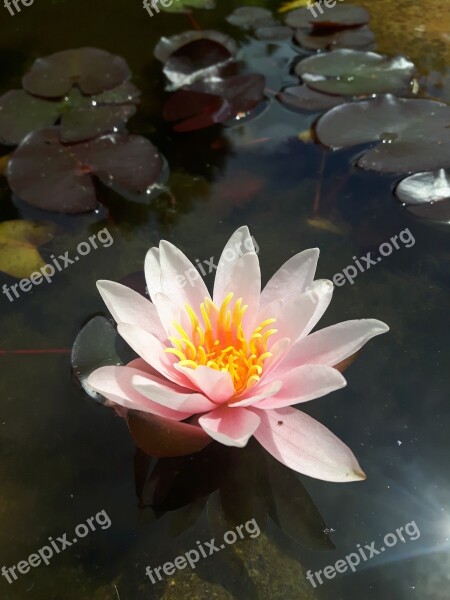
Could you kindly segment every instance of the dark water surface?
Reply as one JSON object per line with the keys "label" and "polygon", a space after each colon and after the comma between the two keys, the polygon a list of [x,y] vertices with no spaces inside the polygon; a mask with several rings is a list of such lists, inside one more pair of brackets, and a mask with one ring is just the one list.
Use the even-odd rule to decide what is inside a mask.
{"label": "dark water surface", "polygon": [[[171,167],[170,187],[177,203],[162,195],[150,206],[132,203],[101,187],[112,209],[70,218],[43,214],[12,198],[5,179],[0,177],[0,219],[45,219],[59,222],[62,232],[44,249],[44,257],[75,250],[77,244],[107,225],[115,244],[101,248],[13,303],[0,297],[1,327],[0,565],[13,566],[65,532],[71,540],[76,525],[105,510],[112,526],[94,532],[11,584],[0,577],[0,598],[7,600],[218,599],[424,599],[450,599],[450,505],[448,369],[448,271],[450,248],[447,228],[416,219],[391,196],[396,177],[368,174],[350,167],[353,152],[328,153],[324,163],[322,147],[297,139],[313,118],[295,114],[276,104],[249,124],[176,135],[161,117],[165,86],[160,64],[151,55],[158,38],[191,28],[186,16],[160,14],[150,19],[139,1],[38,1],[13,17],[0,6],[0,94],[19,86],[21,75],[36,58],[67,48],[94,45],[125,57],[143,94],[137,115],[130,121],[129,131],[147,136],[160,149]],[[331,533],[335,549],[318,550],[301,531],[303,515],[289,507],[290,483],[280,484],[285,499],[277,520],[287,522],[283,529],[270,520],[261,536],[232,546],[152,586],[144,567],[161,565],[216,535],[223,525],[215,491],[205,506],[211,463],[218,457],[207,455],[190,483],[181,485],[180,496],[197,485],[196,502],[159,514],[138,507],[135,472],[142,466],[124,421],[83,394],[72,377],[68,352],[79,329],[91,314],[105,311],[95,286],[97,278],[117,280],[142,269],[146,249],[164,239],[174,242],[193,260],[217,259],[230,234],[245,223],[258,242],[264,282],[290,255],[310,247],[321,247],[318,277],[329,278],[372,250],[407,228],[415,243],[400,248],[349,283],[339,288],[320,326],[354,318],[375,317],[389,324],[391,332],[371,342],[347,373],[348,387],[307,405],[305,410],[331,429],[352,448],[368,477],[366,482],[334,484],[299,476]],[[421,533],[394,546],[314,589],[305,577],[306,570],[318,571],[373,541],[380,549],[385,535],[413,520]],[[267,88],[278,89],[292,80],[287,65],[295,54],[288,45],[268,45],[248,39],[245,48],[249,69],[269,73]],[[239,475],[227,488],[239,516],[258,519],[259,512],[252,513],[248,481],[253,476],[251,454],[260,450],[252,445],[244,451],[227,455]],[[218,28],[245,42],[245,35],[224,21],[239,2],[222,2],[216,10],[195,12],[201,28]],[[319,213],[312,212],[322,167]],[[60,349],[60,353],[16,353],[12,351]],[[252,502],[262,493],[255,478]],[[283,530],[298,531],[294,541]],[[0,284],[14,281],[2,274]]]}

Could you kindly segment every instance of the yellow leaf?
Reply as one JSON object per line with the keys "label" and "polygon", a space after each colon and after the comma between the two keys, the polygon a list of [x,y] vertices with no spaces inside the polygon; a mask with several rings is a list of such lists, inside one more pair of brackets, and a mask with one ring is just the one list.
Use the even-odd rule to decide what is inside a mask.
{"label": "yellow leaf", "polygon": [[313,139],[311,129],[310,129],[302,131],[298,135],[298,140],[299,138],[302,142],[307,143],[311,142]]}
{"label": "yellow leaf", "polygon": [[284,2],[280,8],[279,7],[278,12],[282,13],[290,11],[295,9],[304,7],[308,5],[311,1],[312,0],[293,0],[288,2]]}
{"label": "yellow leaf", "polygon": [[10,154],[0,157],[0,175],[4,175],[5,174],[8,163],[12,155],[13,154]]}
{"label": "yellow leaf", "polygon": [[0,271],[18,279],[27,278],[33,273],[41,269],[46,264],[37,250],[38,246],[52,239],[55,229],[54,224],[36,223],[31,221],[15,220],[0,222]]}

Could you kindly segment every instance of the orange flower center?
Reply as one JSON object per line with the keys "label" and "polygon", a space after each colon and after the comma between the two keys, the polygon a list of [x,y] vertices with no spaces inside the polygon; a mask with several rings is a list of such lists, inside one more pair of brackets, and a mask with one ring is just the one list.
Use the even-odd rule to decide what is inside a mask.
{"label": "orange flower center", "polygon": [[242,297],[236,301],[233,308],[229,308],[234,293],[229,293],[219,308],[207,297],[200,307],[203,320],[202,325],[189,304],[185,305],[191,324],[191,333],[186,332],[180,324],[175,321],[174,326],[181,337],[169,337],[173,347],[166,348],[165,352],[171,353],[179,358],[179,365],[195,369],[199,366],[203,365],[219,371],[228,371],[232,378],[236,394],[239,394],[255,385],[260,379],[263,369],[265,360],[273,354],[267,350],[268,338],[278,330],[267,328],[277,320],[273,318],[267,319],[254,329],[247,340],[245,336],[242,321],[248,305],[242,306]]}

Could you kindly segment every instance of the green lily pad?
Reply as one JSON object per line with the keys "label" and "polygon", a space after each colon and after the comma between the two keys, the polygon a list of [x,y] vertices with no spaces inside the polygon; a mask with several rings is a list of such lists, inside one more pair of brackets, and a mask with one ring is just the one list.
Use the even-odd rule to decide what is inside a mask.
{"label": "green lily pad", "polygon": [[323,94],[309,88],[305,85],[289,86],[277,94],[277,99],[284,105],[292,109],[308,112],[324,112],[335,106],[347,101],[346,97],[333,95]]}
{"label": "green lily pad", "polygon": [[346,49],[369,50],[373,48],[375,41],[375,36],[372,30],[366,25],[361,27],[334,32],[330,34],[319,34],[298,29],[295,34],[295,39],[300,46],[309,50],[329,50],[346,48]]}
{"label": "green lily pad", "polygon": [[415,70],[415,65],[402,56],[391,58],[372,52],[368,52],[346,49],[339,49],[329,53],[310,57],[297,64],[295,71],[309,87],[324,93],[343,95],[366,95],[378,93],[398,93],[407,91],[411,83]]}
{"label": "green lily pad", "polygon": [[172,3],[165,7],[162,3],[158,4],[161,10],[165,12],[184,13],[191,12],[192,9],[214,9],[216,5],[214,0],[173,0]]}
{"label": "green lily pad", "polygon": [[450,174],[443,169],[438,170],[440,171],[418,173],[406,178],[400,182],[395,191],[396,195],[409,211],[419,217],[437,222],[446,223],[450,223]]}
{"label": "green lily pad", "polygon": [[316,30],[336,30],[365,25],[369,22],[370,16],[368,12],[362,7],[350,4],[338,5],[329,8],[325,6],[319,8],[316,4],[312,3],[311,10],[308,8],[300,8],[287,14],[285,21],[290,27],[308,29],[312,27]]}

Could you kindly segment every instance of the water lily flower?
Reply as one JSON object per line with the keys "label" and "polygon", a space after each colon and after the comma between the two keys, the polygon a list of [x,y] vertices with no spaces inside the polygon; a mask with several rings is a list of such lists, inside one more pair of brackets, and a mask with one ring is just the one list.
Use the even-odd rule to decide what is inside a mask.
{"label": "water lily flower", "polygon": [[331,301],[333,285],[329,280],[313,280],[320,250],[308,249],[292,257],[273,276],[262,291],[259,261],[248,227],[241,227],[233,234],[223,250],[217,269],[212,297],[195,267],[178,248],[166,241],[148,251],[145,262],[145,275],[151,302],[133,290],[112,281],[97,282],[101,296],[118,325],[118,332],[140,357],[125,366],[110,366],[99,368],[90,375],[88,383],[114,404],[161,417],[177,425],[188,419],[222,445],[244,447],[252,436],[279,461],[298,472],[323,480],[343,482],[365,479],[364,474],[351,450],[322,424],[293,406],[325,395],[346,385],[343,375],[334,367],[355,353],[371,338],[389,330],[385,324],[375,319],[351,320],[311,333]]}

